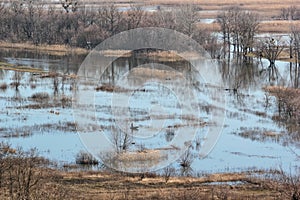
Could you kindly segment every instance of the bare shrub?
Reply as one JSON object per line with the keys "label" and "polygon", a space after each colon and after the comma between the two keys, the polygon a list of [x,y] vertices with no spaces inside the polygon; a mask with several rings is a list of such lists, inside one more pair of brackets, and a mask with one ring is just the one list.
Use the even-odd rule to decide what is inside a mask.
{"label": "bare shrub", "polygon": [[6,162],[7,158],[16,152],[15,151],[15,150],[11,148],[9,144],[2,142],[0,144],[0,189],[3,185],[5,176],[4,174],[9,168],[9,167]]}
{"label": "bare shrub", "polygon": [[298,20],[299,18],[298,14],[299,10],[298,11],[297,7],[293,6],[291,6],[287,8],[281,8],[280,16],[279,17],[284,20]]}
{"label": "bare shrub", "polygon": [[98,86],[94,89],[97,91],[102,91],[113,92],[114,90],[114,86],[112,85],[100,85],[102,86]]}
{"label": "bare shrub", "polygon": [[8,86],[7,85],[6,83],[1,83],[0,86],[0,90],[6,90]]}
{"label": "bare shrub", "polygon": [[67,106],[71,106],[72,100],[72,98],[67,96],[63,95],[60,100],[61,100],[62,106],[63,107]]}
{"label": "bare shrub", "polygon": [[68,190],[62,183],[62,176],[58,174],[55,170],[47,168],[49,165],[49,161],[39,156],[36,149],[31,149],[28,151],[24,151],[20,148],[14,149],[8,144],[0,141],[0,199],[23,200],[46,199],[51,199],[55,200],[62,199],[70,199],[70,193],[72,192],[74,196],[74,191],[71,191],[69,187]]}
{"label": "bare shrub", "polygon": [[31,97],[32,99],[39,100],[46,100],[50,98],[49,94],[46,92],[36,92],[38,93],[34,93]]}
{"label": "bare shrub", "polygon": [[89,152],[80,151],[76,156],[76,164],[89,165],[97,165],[99,163],[98,160],[94,158],[92,154],[88,153]]}
{"label": "bare shrub", "polygon": [[187,4],[186,5],[182,5],[179,10],[176,14],[177,30],[178,30],[186,34],[191,37],[196,31],[196,23],[198,20],[198,9],[195,5]]}
{"label": "bare shrub", "polygon": [[260,51],[262,57],[264,57],[269,60],[270,64],[270,67],[275,66],[275,60],[277,60],[278,59],[280,54],[283,50],[284,46],[284,44],[281,40],[280,42],[280,38],[278,39],[277,40],[272,37],[264,41],[259,42],[259,47],[258,45],[259,53]]}
{"label": "bare shrub", "polygon": [[35,89],[36,88],[36,84],[31,84],[30,87],[31,89]]}
{"label": "bare shrub", "polygon": [[191,167],[191,165],[194,159],[193,155],[190,148],[188,148],[188,149],[182,156],[179,162],[181,169],[181,175],[184,176],[190,176],[193,170]]}
{"label": "bare shrub", "polygon": [[167,183],[172,175],[173,176],[174,176],[176,171],[174,167],[168,166],[164,168],[163,171],[163,176],[165,180],[165,183]]}
{"label": "bare shrub", "polygon": [[297,171],[294,175],[291,171],[289,173],[284,171],[281,167],[280,170],[275,173],[273,173],[271,178],[273,179],[270,184],[269,187],[274,188],[281,194],[281,198],[283,199],[300,200],[300,173],[299,175],[300,170],[298,167],[298,173]]}
{"label": "bare shrub", "polygon": [[266,90],[267,91],[272,95],[273,95],[277,98],[278,112],[279,112],[280,120],[287,122],[287,121],[291,122],[295,122],[296,125],[300,118],[300,111],[299,113],[300,107],[300,103],[299,99],[300,95],[300,90],[298,89],[289,88],[277,87],[267,87]]}
{"label": "bare shrub", "polygon": [[15,88],[17,91],[20,85],[21,85],[22,73],[18,71],[15,71],[14,74],[13,79],[12,77],[13,81],[10,85],[14,87],[15,87]]}
{"label": "bare shrub", "polygon": [[28,151],[24,151],[19,148],[12,154],[5,159],[6,170],[4,174],[5,178],[5,186],[8,191],[10,199],[22,199],[27,200],[33,198],[33,193],[39,189],[40,183],[43,178],[43,171],[42,169],[48,162],[44,159],[38,156],[36,149],[32,149]]}
{"label": "bare shrub", "polygon": [[133,141],[132,135],[126,132],[120,131],[122,130],[114,129],[112,133],[112,141],[114,145],[117,154],[118,153],[126,152],[132,144],[132,139]]}

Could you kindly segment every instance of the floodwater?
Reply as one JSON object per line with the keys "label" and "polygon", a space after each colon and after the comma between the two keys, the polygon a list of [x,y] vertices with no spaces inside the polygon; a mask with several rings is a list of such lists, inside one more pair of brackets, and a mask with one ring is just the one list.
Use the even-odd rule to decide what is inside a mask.
{"label": "floodwater", "polygon": [[[268,64],[265,60],[259,61],[254,59],[247,64],[233,60],[229,63],[218,63],[219,72],[223,84],[218,87],[226,101],[223,105],[225,116],[223,126],[220,137],[212,150],[205,158],[200,158],[199,153],[214,125],[211,121],[215,116],[213,111],[216,106],[207,96],[208,89],[203,87],[198,90],[193,90],[197,96],[197,102],[189,103],[198,103],[196,116],[186,116],[182,119],[182,107],[177,93],[172,92],[171,87],[165,87],[156,81],[146,81],[127,83],[127,85],[141,86],[138,90],[130,91],[131,96],[128,102],[130,112],[127,120],[116,114],[119,105],[112,108],[113,98],[124,93],[105,89],[95,90],[95,118],[105,134],[109,135],[113,124],[119,122],[118,126],[122,129],[132,122],[140,128],[132,132],[134,136],[128,149],[134,150],[164,147],[168,142],[172,141],[177,132],[193,129],[197,129],[190,148],[193,155],[191,167],[194,173],[201,172],[211,173],[215,172],[238,171],[253,169],[272,169],[281,167],[287,171],[299,166],[300,144],[286,128],[284,124],[280,124],[272,120],[273,115],[278,114],[276,101],[275,97],[268,96],[263,89],[264,86],[275,85],[293,86],[295,77],[291,76],[289,63],[283,62],[276,62],[278,76],[270,78],[266,70]],[[72,78],[72,74],[76,74],[85,56],[51,56],[44,54],[28,52],[2,51],[0,55],[0,60],[16,65],[25,65],[51,72],[68,75],[55,78],[27,72],[20,73],[21,84],[17,90],[10,84],[16,81],[16,72],[9,70],[0,70],[0,84],[6,83],[8,88],[0,90],[0,141],[8,142],[14,147],[21,147],[27,149],[36,147],[42,156],[56,162],[60,166],[64,164],[75,164],[76,153],[86,149],[76,130],[72,106],[72,98],[77,87],[76,79]],[[151,60],[138,57],[125,57],[117,59],[110,68],[101,76],[101,81],[107,84],[118,83],[128,71],[136,69],[135,74],[148,70],[147,66],[141,69],[136,66],[144,65]],[[182,61],[160,61],[159,63],[170,67],[175,71],[192,77],[195,82],[204,80],[197,80],[198,76],[193,76],[189,63]],[[34,94],[42,92],[48,94],[50,98],[42,99],[33,98]],[[158,130],[151,125],[157,124],[166,128]],[[175,84],[177,76],[173,76],[169,83]],[[172,163],[176,168],[180,168],[179,162]],[[201,73],[202,77],[213,76]],[[152,76],[157,72],[151,71]],[[196,61],[195,65],[202,65]],[[165,115],[161,116],[162,109]],[[153,131],[157,134],[151,136]],[[121,123],[126,121],[125,125]],[[162,79],[166,80],[163,75]]]}

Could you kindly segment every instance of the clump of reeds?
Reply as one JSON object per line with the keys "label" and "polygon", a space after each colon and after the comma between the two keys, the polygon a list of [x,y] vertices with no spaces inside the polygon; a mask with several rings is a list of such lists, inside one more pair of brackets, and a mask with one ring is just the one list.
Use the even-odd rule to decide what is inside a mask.
{"label": "clump of reeds", "polygon": [[32,94],[31,98],[37,100],[46,100],[50,98],[49,94],[46,92],[39,92]]}
{"label": "clump of reeds", "polygon": [[0,83],[0,90],[6,90],[7,88],[8,87],[6,83]]}
{"label": "clump of reeds", "polygon": [[76,156],[76,164],[91,165],[96,165],[100,162],[98,160],[94,158],[92,154],[88,153],[89,152],[80,151]]}

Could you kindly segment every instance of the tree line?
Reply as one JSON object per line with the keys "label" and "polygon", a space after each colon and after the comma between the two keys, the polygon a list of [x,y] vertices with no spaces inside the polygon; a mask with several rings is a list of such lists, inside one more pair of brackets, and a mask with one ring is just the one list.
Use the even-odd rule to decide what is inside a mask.
{"label": "tree line", "polygon": [[62,44],[86,48],[92,48],[107,38],[120,32],[140,27],[163,27],[177,30],[195,38],[200,39],[202,43],[210,38],[205,37],[195,34],[196,26],[195,24],[198,19],[197,12],[199,8],[187,5],[180,8],[178,11],[174,12],[160,10],[152,13],[144,11],[141,6],[131,5],[129,9],[125,11],[121,11],[118,7],[112,4],[89,10],[75,1],[67,0],[63,1],[60,8],[54,7],[30,0],[11,0],[11,2],[0,4],[0,40],[4,40],[12,42],[31,42],[36,45],[43,44]]}
{"label": "tree line", "polygon": [[[62,0],[60,7],[52,7],[43,3],[30,0],[11,0],[0,5],[0,40],[11,42],[29,42],[37,45],[44,44],[60,44],[85,48],[93,48],[98,44],[107,38],[120,32],[140,27],[161,27],[176,30],[189,36],[195,40],[200,44],[211,54],[212,58],[218,58],[225,57],[226,53],[233,51],[244,56],[253,51],[258,52],[258,56],[265,56],[269,55],[266,50],[274,51],[277,47],[270,46],[270,40],[260,41],[255,37],[258,32],[260,21],[259,16],[254,12],[243,10],[239,7],[229,7],[220,12],[217,18],[217,22],[220,27],[223,43],[220,42],[219,35],[199,26],[199,13],[201,7],[190,4],[179,6],[170,11],[158,7],[156,12],[148,12],[138,5],[131,5],[129,9],[123,11],[113,4],[103,6],[98,8],[86,9],[83,3],[75,0]],[[290,54],[298,60],[299,54],[299,28],[293,27],[291,30],[291,50],[294,51]],[[296,11],[288,12],[294,16]],[[270,59],[273,63],[274,56]]]}

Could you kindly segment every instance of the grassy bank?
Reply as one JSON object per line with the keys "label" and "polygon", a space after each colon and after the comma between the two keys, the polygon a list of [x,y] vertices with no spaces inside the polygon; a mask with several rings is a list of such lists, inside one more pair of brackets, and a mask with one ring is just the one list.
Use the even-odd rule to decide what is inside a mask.
{"label": "grassy bank", "polygon": [[86,49],[74,47],[72,47],[64,45],[35,45],[31,43],[13,43],[4,41],[0,41],[0,48],[5,50],[6,49],[12,49],[16,51],[38,51],[42,53],[47,53],[51,55],[57,55],[80,54],[87,54],[89,51]]}
{"label": "grassy bank", "polygon": [[224,199],[225,197],[229,199],[273,199],[279,196],[279,193],[266,186],[259,186],[264,182],[250,178],[249,173],[236,173],[214,174],[199,178],[183,177],[171,177],[169,181],[166,184],[164,177],[151,174],[146,174],[142,179],[140,175],[113,174],[102,172],[103,173],[91,172],[71,172],[62,174],[63,177],[62,182],[72,191],[77,195],[69,198],[73,199],[77,198],[82,199],[162,199],[187,199],[191,200],[196,199]]}
{"label": "grassy bank", "polygon": [[[276,183],[266,179],[259,179],[251,177],[251,172],[231,173],[223,173],[206,175],[200,178],[184,177],[172,177],[166,182],[164,176],[160,176],[153,174],[131,174],[104,172],[96,172],[92,171],[82,172],[68,172],[49,170],[44,170],[44,178],[40,181],[43,183],[39,189],[38,194],[32,193],[32,199],[35,195],[50,199],[81,199],[88,200],[97,199],[132,200],[145,199],[154,200],[158,199],[163,200],[171,199],[178,200],[189,199],[187,200],[210,199],[277,199],[283,196],[280,191],[273,187]],[[1,200],[10,199],[5,197],[6,191],[2,189]]]}

